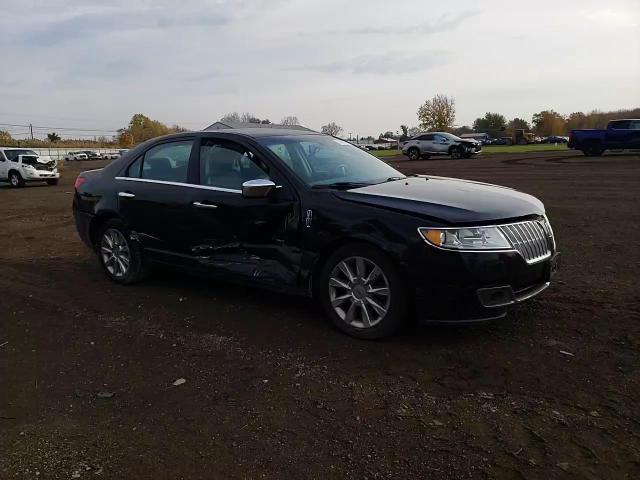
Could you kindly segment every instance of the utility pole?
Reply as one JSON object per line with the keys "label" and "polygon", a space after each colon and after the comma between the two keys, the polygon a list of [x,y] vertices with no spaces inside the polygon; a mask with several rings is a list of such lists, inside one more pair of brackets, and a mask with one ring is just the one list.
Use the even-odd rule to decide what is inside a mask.
{"label": "utility pole", "polygon": [[33,126],[31,123],[29,126],[30,128],[31,140],[34,140],[33,130]]}

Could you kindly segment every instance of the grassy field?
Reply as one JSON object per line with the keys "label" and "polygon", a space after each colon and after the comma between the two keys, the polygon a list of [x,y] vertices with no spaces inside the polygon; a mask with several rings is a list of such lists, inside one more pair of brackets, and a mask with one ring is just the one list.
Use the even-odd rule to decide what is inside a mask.
{"label": "grassy field", "polygon": [[[482,152],[487,154],[506,153],[523,153],[549,151],[563,151],[567,150],[566,144],[533,144],[529,145],[516,145],[508,146],[504,145],[488,146],[483,146]],[[369,152],[375,156],[381,158],[386,158],[393,157],[401,153],[394,149],[390,150],[378,150]]]}

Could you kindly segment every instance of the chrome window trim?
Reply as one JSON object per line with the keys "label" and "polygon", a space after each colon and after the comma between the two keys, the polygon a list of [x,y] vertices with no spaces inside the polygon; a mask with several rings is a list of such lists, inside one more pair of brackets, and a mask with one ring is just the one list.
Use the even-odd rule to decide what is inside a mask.
{"label": "chrome window trim", "polygon": [[199,189],[217,191],[228,193],[242,194],[242,190],[232,189],[202,185],[178,182],[156,180],[152,179],[147,179],[131,177],[126,177],[116,176],[114,180],[119,180],[158,184],[192,188]]}

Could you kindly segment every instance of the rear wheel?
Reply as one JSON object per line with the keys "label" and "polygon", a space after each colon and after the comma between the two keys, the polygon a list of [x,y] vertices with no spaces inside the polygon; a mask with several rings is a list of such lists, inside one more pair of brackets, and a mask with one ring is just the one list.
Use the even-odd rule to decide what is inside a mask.
{"label": "rear wheel", "polygon": [[338,329],[352,336],[363,339],[377,339],[393,335],[405,323],[407,312],[407,294],[404,284],[391,260],[382,252],[375,248],[365,244],[352,244],[339,249],[328,258],[319,275],[316,291],[324,312]]}
{"label": "rear wheel", "polygon": [[601,146],[598,142],[591,142],[587,144],[586,144],[583,150],[584,155],[587,156],[601,156],[603,152],[603,150]]}
{"label": "rear wheel", "polygon": [[408,150],[408,156],[410,160],[415,161],[419,160],[420,158],[420,152],[418,148],[414,147],[413,147]]}
{"label": "rear wheel", "polygon": [[22,177],[19,172],[15,171],[11,171],[8,178],[9,180],[10,185],[14,188],[23,187],[25,183],[23,178]]}
{"label": "rear wheel", "polygon": [[115,219],[106,222],[102,225],[98,239],[97,246],[97,250],[100,263],[107,276],[114,282],[122,284],[130,284],[141,280],[146,276],[147,270],[144,263],[141,249],[139,245],[130,239],[128,231],[122,222]]}

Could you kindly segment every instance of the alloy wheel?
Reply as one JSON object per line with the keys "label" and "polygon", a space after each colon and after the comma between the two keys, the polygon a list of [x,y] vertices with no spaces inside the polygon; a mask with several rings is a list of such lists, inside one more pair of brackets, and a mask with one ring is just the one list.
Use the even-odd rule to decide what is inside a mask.
{"label": "alloy wheel", "polygon": [[129,270],[131,263],[131,255],[129,246],[123,234],[118,229],[108,229],[104,232],[101,240],[100,251],[104,265],[110,274],[117,278],[121,278],[125,276]]}
{"label": "alloy wheel", "polygon": [[18,176],[16,174],[12,174],[10,178],[10,182],[12,186],[16,187],[20,184]]}
{"label": "alloy wheel", "polygon": [[332,270],[329,279],[329,293],[331,305],[335,312],[344,322],[353,327],[366,329],[376,326],[384,319],[390,307],[391,293],[388,279],[380,267],[372,261],[364,257],[355,256],[342,259]]}

